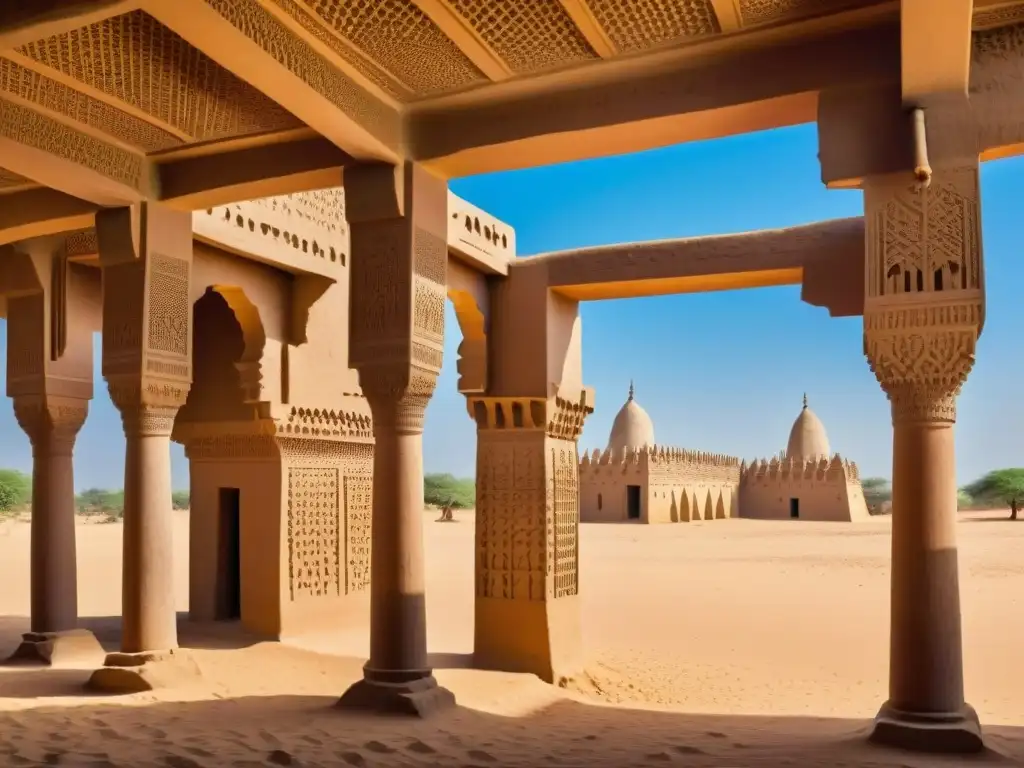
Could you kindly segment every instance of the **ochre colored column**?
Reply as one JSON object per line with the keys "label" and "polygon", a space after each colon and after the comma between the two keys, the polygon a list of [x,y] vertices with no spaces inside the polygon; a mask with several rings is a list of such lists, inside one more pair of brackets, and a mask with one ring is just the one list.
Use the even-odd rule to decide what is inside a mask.
{"label": "ochre colored column", "polygon": [[[191,305],[189,288],[192,253],[191,215],[146,203],[133,208],[109,209],[97,215],[97,229],[103,273],[103,372],[112,400],[121,414],[126,439],[122,598],[122,652],[131,653],[172,649],[177,646],[176,617],[173,581],[173,539],[170,466],[170,436],[177,411],[185,402],[191,382]],[[118,661],[108,657],[108,666]]]}
{"label": "ochre colored column", "polygon": [[9,256],[7,288],[7,392],[13,399],[16,418],[31,441],[33,458],[30,562],[31,572],[31,629],[11,659],[52,664],[84,660],[103,651],[90,632],[78,629],[77,578],[73,452],[76,436],[85,420],[93,392],[92,333],[96,320],[89,311],[89,281],[67,261],[63,237],[36,239],[17,244]]}
{"label": "ochre colored column", "polygon": [[442,359],[447,258],[447,184],[410,163],[398,168],[378,164],[346,170],[346,202],[352,249],[350,364],[359,371],[361,388],[370,405],[375,442],[373,468],[370,658],[364,668],[364,679],[347,690],[339,702],[341,707],[424,716],[454,704],[454,696],[436,683],[427,659],[423,545],[423,478],[422,435],[424,413],[435,386]]}
{"label": "ochre colored column", "polygon": [[579,468],[577,441],[586,415],[593,411],[592,396],[585,390],[575,402],[556,397],[545,399],[498,397],[470,397],[470,411],[478,425],[475,586],[474,664],[479,667],[535,674],[549,683],[561,683],[582,671],[584,662],[579,594]]}
{"label": "ochre colored column", "polygon": [[961,623],[956,537],[957,513],[954,439],[955,399],[973,364],[977,340],[983,324],[984,305],[977,164],[937,169],[929,187],[916,187],[910,174],[870,179],[865,186],[867,254],[864,329],[866,355],[893,408],[893,497],[890,669],[889,697],[879,712],[871,739],[877,742],[921,751],[972,752],[983,748],[977,715],[964,699]]}
{"label": "ochre colored column", "polygon": [[74,482],[72,456],[76,435],[86,419],[88,401],[56,397],[32,396],[15,398],[14,407],[16,418],[31,440],[33,460],[31,536],[31,631],[35,633],[62,632],[76,628],[78,620]]}

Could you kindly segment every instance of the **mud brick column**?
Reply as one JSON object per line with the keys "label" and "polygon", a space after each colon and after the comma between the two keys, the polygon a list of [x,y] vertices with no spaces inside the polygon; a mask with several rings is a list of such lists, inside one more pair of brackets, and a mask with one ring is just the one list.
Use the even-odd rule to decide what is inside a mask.
{"label": "mud brick column", "polygon": [[976,163],[936,169],[929,187],[918,187],[910,174],[871,178],[865,183],[866,263],[864,338],[866,356],[893,408],[893,504],[890,667],[889,697],[878,714],[871,739],[878,742],[918,750],[970,753],[983,748],[978,717],[964,699],[961,622],[956,535],[956,492],[954,432],[956,398],[971,369],[984,316],[984,301],[978,170]]}
{"label": "mud brick column", "polygon": [[33,459],[31,537],[31,629],[12,658],[18,661],[57,663],[85,653],[101,654],[100,646],[88,631],[77,630],[77,573],[73,460],[74,441],[86,418],[93,389],[91,330],[79,310],[82,297],[70,283],[63,237],[22,243],[12,258],[19,263],[10,266],[17,276],[8,295],[7,393],[13,398],[16,419],[31,441]]}
{"label": "mud brick column", "polygon": [[474,664],[480,667],[535,674],[549,683],[559,683],[583,671],[583,660],[578,567],[579,543],[579,462],[576,444],[586,416],[593,411],[592,393],[584,390],[578,400],[499,397],[469,397],[469,407],[477,428]]}
{"label": "mud brick column", "polygon": [[375,164],[346,170],[346,212],[351,228],[352,268],[350,318],[350,364],[359,371],[361,387],[372,412],[374,441],[372,509],[370,658],[364,668],[364,679],[344,693],[339,707],[425,716],[454,703],[454,695],[437,684],[427,660],[423,546],[423,417],[442,364],[447,258],[447,184],[412,164],[396,167]]}
{"label": "mud brick column", "polygon": [[112,654],[105,663],[116,670],[103,678],[104,669],[94,674],[93,683],[100,688],[149,687],[145,663],[168,660],[170,651],[178,646],[173,578],[173,536],[171,494],[170,437],[177,411],[185,403],[191,382],[192,315],[189,290],[192,258],[191,214],[171,210],[156,204],[144,203],[132,208],[109,209],[96,216],[103,281],[103,332],[102,369],[113,402],[120,412],[126,437],[122,620],[121,654]]}

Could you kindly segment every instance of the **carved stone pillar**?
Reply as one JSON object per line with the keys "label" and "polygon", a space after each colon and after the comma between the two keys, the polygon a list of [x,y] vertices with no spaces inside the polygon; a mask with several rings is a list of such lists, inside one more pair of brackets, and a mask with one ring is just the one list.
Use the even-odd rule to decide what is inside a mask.
{"label": "carved stone pillar", "polygon": [[476,582],[474,663],[479,667],[533,673],[552,684],[572,677],[583,669],[582,635],[578,586],[579,494],[577,441],[586,415],[593,411],[593,393],[585,389],[574,403],[557,396],[547,399],[500,397],[470,397],[468,407],[477,424]]}
{"label": "carved stone pillar", "polygon": [[177,411],[185,402],[191,382],[191,308],[189,288],[192,253],[191,215],[146,202],[133,208],[109,209],[97,214],[97,229],[103,278],[103,372],[112,400],[121,414],[126,440],[121,654],[108,655],[106,666],[119,668],[95,672],[91,684],[103,688],[149,687],[141,662],[157,658],[152,655],[127,659],[126,655],[177,648],[175,597],[174,592],[170,457],[170,437]]}
{"label": "carved stone pillar", "polygon": [[363,679],[342,696],[339,706],[424,716],[455,702],[451,693],[437,685],[427,660],[423,549],[423,475],[422,434],[424,413],[435,386],[442,359],[447,252],[447,183],[408,163],[404,167],[368,166],[346,170],[346,201],[352,248],[350,364],[359,371],[361,386],[372,413],[374,439],[371,565],[371,648]]}
{"label": "carved stone pillar", "polygon": [[891,403],[894,434],[890,676],[889,699],[880,710],[872,737],[875,741],[918,750],[964,752],[983,748],[977,715],[964,699],[956,530],[956,491],[954,442],[955,400],[973,364],[976,342],[983,326],[984,304],[978,173],[976,162],[960,167],[937,169],[929,187],[918,190],[909,174],[872,178],[865,183],[866,233],[866,299],[864,319],[865,353]]}
{"label": "carved stone pillar", "polygon": [[15,417],[31,441],[33,454],[31,540],[31,629],[13,656],[12,660],[49,663],[71,662],[84,654],[101,654],[100,646],[90,632],[78,629],[74,484],[72,456],[76,435],[85,420],[92,393],[92,324],[83,312],[85,286],[74,277],[67,262],[63,239],[46,239],[20,244],[8,265],[18,277],[7,286],[8,349],[7,391],[14,401]]}

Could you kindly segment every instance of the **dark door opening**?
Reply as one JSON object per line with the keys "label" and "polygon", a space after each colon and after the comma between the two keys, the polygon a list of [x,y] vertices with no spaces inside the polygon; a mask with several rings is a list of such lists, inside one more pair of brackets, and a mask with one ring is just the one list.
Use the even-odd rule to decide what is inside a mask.
{"label": "dark door opening", "polygon": [[239,488],[219,488],[219,520],[218,535],[216,620],[236,620],[241,618],[240,560],[240,492]]}
{"label": "dark door opening", "polygon": [[636,485],[629,485],[627,488],[627,518],[632,520],[641,518],[641,487]]}
{"label": "dark door opening", "polygon": [[799,498],[790,498],[790,519],[799,519]]}

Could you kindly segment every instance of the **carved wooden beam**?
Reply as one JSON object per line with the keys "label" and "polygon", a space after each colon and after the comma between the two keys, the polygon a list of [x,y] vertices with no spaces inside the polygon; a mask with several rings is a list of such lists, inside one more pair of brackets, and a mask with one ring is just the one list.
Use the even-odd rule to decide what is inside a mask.
{"label": "carved wooden beam", "polygon": [[493,81],[503,80],[511,76],[512,72],[504,61],[480,36],[464,18],[452,8],[446,0],[414,0],[415,5],[437,25],[441,30],[466,56],[482,72]]}
{"label": "carved wooden beam", "polygon": [[16,48],[27,43],[43,39],[95,23],[109,17],[136,10],[140,5],[140,0],[33,0],[29,2],[18,2],[11,0],[0,4],[0,51]]}
{"label": "carved wooden beam", "polygon": [[400,159],[402,142],[401,118],[397,110],[338,69],[255,0],[143,0],[143,9],[217,63],[254,87],[346,152],[359,159],[395,162]]}
{"label": "carved wooden beam", "polygon": [[326,139],[303,137],[294,141],[270,144],[207,155],[190,156],[156,165],[160,181],[160,200],[175,208],[191,210],[200,210],[231,203],[340,186],[343,168],[353,163],[354,158]]}
{"label": "carved wooden beam", "polygon": [[909,107],[927,106],[928,97],[954,95],[966,97],[970,73],[973,0],[946,0],[939,4],[931,0],[902,0],[900,9],[901,19],[901,79],[903,104]]}
{"label": "carved wooden beam", "polygon": [[618,49],[594,16],[586,0],[558,0],[568,15],[595,52],[605,59],[611,58],[618,53]]}
{"label": "carved wooden beam", "polygon": [[73,197],[51,189],[34,189],[0,196],[0,245],[92,226],[99,206],[88,201]]}

